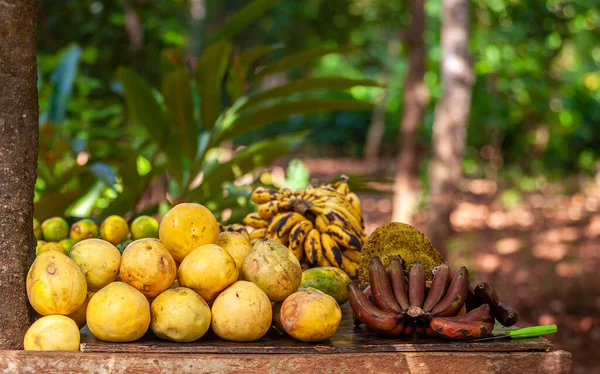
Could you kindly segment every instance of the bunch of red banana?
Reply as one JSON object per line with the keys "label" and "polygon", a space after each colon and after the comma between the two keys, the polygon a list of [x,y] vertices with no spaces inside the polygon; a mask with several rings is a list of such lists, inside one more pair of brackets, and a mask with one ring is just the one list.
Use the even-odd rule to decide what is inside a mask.
{"label": "bunch of red banana", "polygon": [[403,263],[398,255],[392,260],[387,271],[378,257],[374,256],[370,261],[369,272],[369,286],[363,293],[353,282],[348,285],[349,300],[355,316],[355,325],[363,323],[380,335],[392,337],[404,335],[408,336],[414,334],[456,340],[466,340],[480,338],[490,334],[494,326],[494,318],[490,314],[490,308],[486,303],[464,314],[467,295],[469,291],[469,274],[466,267],[462,267],[451,277],[451,269],[445,264],[439,266],[433,278],[428,293],[426,288],[425,272],[419,261],[415,261],[408,276],[404,275]]}
{"label": "bunch of red banana", "polygon": [[[481,282],[474,287],[469,286],[466,301],[466,310],[469,311],[486,304],[490,307],[490,313],[494,318],[497,321],[505,327],[509,327],[515,325],[519,318],[519,313],[514,308],[500,300],[498,294],[490,284],[485,282]],[[456,273],[455,269],[450,268],[450,276],[453,277]],[[434,277],[440,267],[435,267],[433,270]]]}

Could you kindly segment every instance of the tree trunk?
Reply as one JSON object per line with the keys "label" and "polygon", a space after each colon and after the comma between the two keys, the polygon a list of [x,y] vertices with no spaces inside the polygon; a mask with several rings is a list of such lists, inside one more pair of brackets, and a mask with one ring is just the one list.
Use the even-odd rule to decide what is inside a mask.
{"label": "tree trunk", "polygon": [[387,96],[387,89],[381,93],[381,95],[377,98],[368,132],[364,150],[365,160],[369,166],[369,168],[380,168],[378,163],[382,140],[385,129],[385,120]]}
{"label": "tree trunk", "polygon": [[474,77],[468,51],[468,0],[442,0],[443,6],[441,40],[442,51],[441,70],[441,78],[443,86],[443,94],[436,107],[433,131],[432,148],[432,158],[429,171],[429,204],[427,214],[427,227],[426,231],[433,245],[444,254],[446,249],[445,241],[451,233],[450,216],[453,206],[456,184],[462,175],[462,163],[466,140],[466,129],[468,121]]}
{"label": "tree trunk", "polygon": [[32,228],[34,187],[36,179],[38,140],[38,103],[37,88],[36,41],[37,2],[33,0],[2,0],[0,4],[0,299],[2,303],[0,311],[0,350],[22,348],[24,335],[32,320],[32,316],[25,290],[25,281],[27,272],[34,255],[35,241]]}
{"label": "tree trunk", "polygon": [[419,161],[417,157],[417,138],[416,134],[418,126],[422,121],[424,113],[429,97],[427,88],[424,82],[425,64],[425,45],[423,37],[425,26],[425,17],[424,0],[411,0],[412,21],[406,33],[406,43],[408,47],[409,59],[409,65],[405,80],[403,111],[403,115],[398,143],[399,148],[396,160],[396,169],[394,183],[394,191],[392,220],[410,224],[412,220],[412,215],[418,192],[418,169]]}

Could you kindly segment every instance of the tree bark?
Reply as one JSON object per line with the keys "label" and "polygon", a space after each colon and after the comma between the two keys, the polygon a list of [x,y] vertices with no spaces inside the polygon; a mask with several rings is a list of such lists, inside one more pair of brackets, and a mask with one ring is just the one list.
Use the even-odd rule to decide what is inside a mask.
{"label": "tree bark", "polygon": [[396,168],[393,191],[394,191],[392,220],[411,224],[414,206],[416,202],[418,190],[418,169],[419,161],[417,157],[417,137],[416,133],[419,125],[423,119],[425,108],[429,99],[428,91],[424,82],[425,66],[425,45],[423,37],[425,26],[425,17],[424,0],[411,0],[411,8],[412,20],[406,33],[406,43],[408,47],[409,65],[405,80],[403,112],[398,143],[399,148],[396,160]]}
{"label": "tree bark", "polygon": [[468,34],[469,4],[468,0],[443,0],[441,42],[442,49],[441,72],[441,78],[443,86],[443,94],[436,107],[433,130],[432,149],[432,158],[429,171],[429,203],[427,213],[427,227],[426,232],[435,247],[444,255],[446,248],[445,241],[451,233],[450,216],[453,206],[456,185],[462,174],[462,163],[466,140],[466,129],[469,115],[474,77],[468,51]]}
{"label": "tree bark", "polygon": [[25,288],[25,281],[28,269],[34,256],[35,240],[33,233],[33,200],[36,177],[38,141],[38,113],[36,43],[37,0],[0,0],[0,299],[2,303],[0,310],[0,350],[22,348],[24,335],[32,320],[32,313],[28,303]]}

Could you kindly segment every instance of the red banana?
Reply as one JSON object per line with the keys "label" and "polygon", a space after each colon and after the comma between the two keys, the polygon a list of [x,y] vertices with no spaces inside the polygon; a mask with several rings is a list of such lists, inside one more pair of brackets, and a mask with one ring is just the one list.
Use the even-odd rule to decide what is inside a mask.
{"label": "red banana", "polygon": [[357,318],[367,326],[375,330],[386,331],[392,330],[397,327],[398,322],[401,318],[401,314],[397,314],[381,310],[370,303],[367,297],[353,282],[347,284],[349,302]]}
{"label": "red banana", "polygon": [[404,276],[404,272],[402,260],[399,256],[395,256],[390,263],[390,265],[388,268],[388,277],[390,281],[393,291],[396,300],[403,310],[408,309],[410,305],[407,293],[407,289],[406,280]]}
{"label": "red banana", "polygon": [[432,315],[440,317],[453,316],[457,314],[464,304],[468,290],[469,280],[469,274],[467,268],[463,266],[458,271],[451,282],[447,292],[443,299],[430,311]]}
{"label": "red banana", "polygon": [[369,278],[372,296],[375,305],[384,311],[402,313],[402,309],[395,298],[384,266],[378,256],[373,256],[370,261],[369,268]]}
{"label": "red banana", "polygon": [[423,305],[423,310],[427,312],[431,311],[434,306],[440,301],[446,292],[448,285],[450,281],[450,274],[448,266],[449,265],[443,264],[438,266],[438,270],[433,277],[429,293]]}
{"label": "red banana", "polygon": [[430,326],[437,336],[447,339],[454,340],[470,340],[484,337],[490,334],[493,329],[493,324],[488,322],[472,321],[456,321],[451,318],[446,318],[434,317],[430,322]]}
{"label": "red banana", "polygon": [[409,301],[411,306],[422,308],[423,304],[425,295],[425,274],[424,269],[420,262],[421,261],[416,260],[413,264],[409,276]]}

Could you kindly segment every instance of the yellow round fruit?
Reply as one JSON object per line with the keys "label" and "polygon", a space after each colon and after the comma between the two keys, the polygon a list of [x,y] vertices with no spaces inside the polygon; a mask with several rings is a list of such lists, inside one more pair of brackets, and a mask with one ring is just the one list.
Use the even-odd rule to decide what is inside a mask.
{"label": "yellow round fruit", "polygon": [[59,241],[67,238],[69,233],[69,226],[65,219],[58,217],[52,217],[42,222],[41,227],[44,239],[45,240],[51,242],[59,242]]}
{"label": "yellow round fruit", "polygon": [[94,293],[88,293],[82,306],[79,308],[74,312],[68,315],[67,316],[75,321],[79,329],[83,328],[86,324],[86,316],[87,308],[90,299],[93,294]]}
{"label": "yellow round fruit", "polygon": [[181,203],[169,210],[162,219],[159,228],[159,236],[161,241],[169,251],[175,260],[180,262],[193,250],[203,245],[216,243],[217,237],[220,231],[218,222],[212,212],[202,205],[194,203]]}
{"label": "yellow round fruit", "polygon": [[24,340],[24,350],[29,351],[79,351],[80,345],[80,335],[78,326],[72,319],[61,315],[49,315],[41,318],[37,320],[30,326],[25,335]]}
{"label": "yellow round fruit", "polygon": [[280,314],[280,322],[287,333],[296,339],[305,342],[314,342],[326,340],[334,334],[339,326],[342,318],[342,314],[339,306],[334,298],[314,288],[308,287],[304,291],[295,293],[286,298],[281,307]]}
{"label": "yellow round fruit", "polygon": [[113,282],[94,294],[89,301],[86,315],[88,328],[95,337],[100,340],[114,342],[129,342],[134,341],[142,337],[148,329],[151,319],[149,302],[143,294],[133,287],[123,282]]}
{"label": "yellow round fruit", "polygon": [[225,231],[219,234],[216,244],[223,248],[234,258],[238,272],[238,279],[241,279],[242,275],[242,269],[244,260],[252,249],[252,246],[248,240],[240,233],[233,231]]}
{"label": "yellow round fruit", "polygon": [[134,240],[145,238],[159,238],[158,233],[159,225],[157,220],[150,216],[142,215],[133,220],[130,227],[131,233]]}
{"label": "yellow round fruit", "polygon": [[47,242],[42,240],[37,240],[36,249],[36,256],[37,256],[43,247]]}
{"label": "yellow round fruit", "polygon": [[83,272],[75,262],[63,253],[53,250],[49,250],[40,253],[35,259],[28,272],[26,283],[26,290],[29,301],[35,311],[42,315],[58,314],[67,315],[73,313],[84,303],[87,292],[87,286],[85,277]]}
{"label": "yellow round fruit", "polygon": [[129,244],[123,252],[120,270],[120,277],[122,281],[134,287],[145,295],[150,297],[154,297],[170,287],[176,278],[177,274],[175,262],[170,254],[165,247],[158,239],[147,238],[137,240]]}
{"label": "yellow round fruit", "polygon": [[94,238],[98,238],[98,228],[95,222],[90,219],[83,219],[73,224],[70,229],[70,237],[73,241],[78,242],[85,239]]}
{"label": "yellow round fruit", "polygon": [[101,239],[92,238],[82,240],[74,245],[70,253],[71,257],[75,262],[83,271],[85,275],[89,291],[97,291],[112,282],[116,280],[119,270],[121,262],[121,255],[116,247],[109,242]]}
{"label": "yellow round fruit", "polygon": [[214,244],[208,244],[199,247],[193,251],[181,262],[178,272],[178,279],[180,286],[190,288],[196,291],[202,298],[208,302],[213,301],[219,294],[223,290],[235,282],[238,277],[238,272],[233,257],[223,248]]}
{"label": "yellow round fruit", "polygon": [[35,237],[38,241],[43,239],[42,231],[40,221],[35,218],[33,218],[33,229]]}
{"label": "yellow round fruit", "polygon": [[66,251],[64,246],[61,244],[57,242],[48,242],[44,244],[43,244],[37,253],[37,255],[42,252],[50,250],[54,250],[68,255],[68,251]]}
{"label": "yellow round fruit", "polygon": [[266,334],[271,325],[272,319],[272,308],[268,297],[260,288],[253,283],[245,281],[238,281],[225,290],[217,297],[212,306],[212,319],[211,326],[216,335],[226,340],[235,341],[252,341],[257,340]]}
{"label": "yellow round fruit", "polygon": [[102,223],[100,227],[100,238],[109,242],[116,245],[124,241],[128,238],[129,234],[129,229],[126,221],[122,217],[115,215],[111,215],[105,219]]}
{"label": "yellow round fruit", "polygon": [[301,283],[302,277],[302,270],[299,261],[287,247],[277,241],[267,238],[262,238],[255,243],[252,250],[245,259],[242,270],[243,274],[243,279],[250,281],[258,285],[267,295],[271,301],[275,302],[282,301],[297,290]]}
{"label": "yellow round fruit", "polygon": [[65,254],[69,255],[71,249],[76,242],[74,240],[70,239],[64,239],[59,242],[59,244],[62,246],[65,253]]}
{"label": "yellow round fruit", "polygon": [[205,300],[200,297],[196,292],[191,289],[183,287],[166,290],[155,298],[151,305],[151,329],[159,338],[176,342],[191,342],[199,339],[207,332],[210,327],[211,317],[211,312],[209,307]]}

